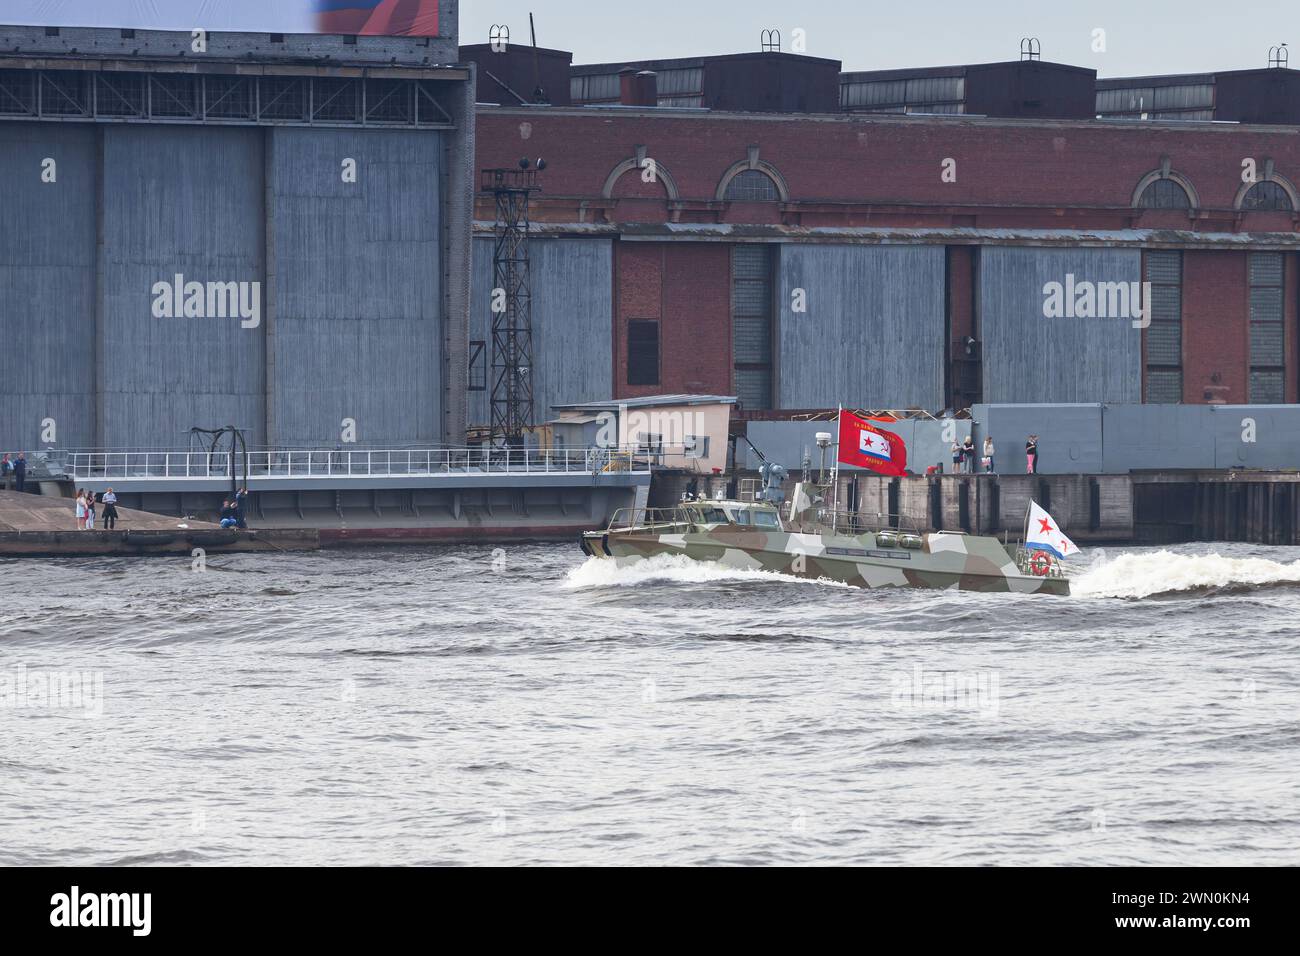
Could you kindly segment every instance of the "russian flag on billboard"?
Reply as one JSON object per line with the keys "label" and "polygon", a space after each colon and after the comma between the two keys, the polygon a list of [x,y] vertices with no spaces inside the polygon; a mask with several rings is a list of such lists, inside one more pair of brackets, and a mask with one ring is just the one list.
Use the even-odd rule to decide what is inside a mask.
{"label": "russian flag on billboard", "polygon": [[404,36],[438,36],[438,0],[315,0],[318,17],[318,32],[363,35]]}
{"label": "russian flag on billboard", "polygon": [[900,436],[876,427],[852,413],[840,412],[838,460],[842,463],[869,469],[886,475],[901,476],[906,473],[907,454],[905,442]]}
{"label": "russian flag on billboard", "polygon": [[194,29],[235,32],[308,34],[315,33],[432,37],[439,36],[439,0],[0,0],[0,24],[17,25],[132,28],[189,32]]}

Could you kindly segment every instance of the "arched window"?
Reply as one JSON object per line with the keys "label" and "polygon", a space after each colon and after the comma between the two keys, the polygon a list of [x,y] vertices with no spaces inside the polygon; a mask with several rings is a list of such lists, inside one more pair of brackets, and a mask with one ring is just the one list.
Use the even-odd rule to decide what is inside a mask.
{"label": "arched window", "polygon": [[1255,183],[1248,191],[1242,200],[1240,208],[1244,210],[1270,210],[1293,211],[1294,207],[1290,196],[1284,188],[1277,182],[1269,180]]}
{"label": "arched window", "polygon": [[756,169],[745,169],[736,174],[727,184],[723,198],[728,201],[779,201],[781,197],[778,187],[772,178],[763,171]]}
{"label": "arched window", "polygon": [[1143,191],[1137,204],[1140,208],[1159,209],[1190,209],[1192,205],[1189,195],[1181,185],[1173,179],[1161,178],[1150,182]]}

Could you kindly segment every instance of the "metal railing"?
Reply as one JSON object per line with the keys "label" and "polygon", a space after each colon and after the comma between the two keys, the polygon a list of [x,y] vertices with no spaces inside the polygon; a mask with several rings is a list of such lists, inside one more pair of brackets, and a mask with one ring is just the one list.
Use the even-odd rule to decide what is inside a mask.
{"label": "metal railing", "polygon": [[606,530],[611,531],[644,531],[656,533],[675,533],[689,531],[695,525],[688,510],[680,507],[664,508],[646,508],[622,508],[615,511]]}
{"label": "metal railing", "polygon": [[[629,448],[499,449],[479,448],[334,450],[274,449],[248,452],[248,478],[253,479],[324,478],[372,478],[453,475],[577,473],[650,473],[650,463]],[[231,477],[231,458],[228,452],[98,451],[65,453],[64,472],[76,480],[223,479]],[[243,479],[243,462],[235,460],[236,477]]]}
{"label": "metal railing", "polygon": [[884,531],[896,531],[907,534],[921,535],[921,528],[914,519],[906,516],[883,513],[873,513],[842,511],[820,508],[817,512],[817,522],[829,529],[833,526],[837,534],[854,535]]}

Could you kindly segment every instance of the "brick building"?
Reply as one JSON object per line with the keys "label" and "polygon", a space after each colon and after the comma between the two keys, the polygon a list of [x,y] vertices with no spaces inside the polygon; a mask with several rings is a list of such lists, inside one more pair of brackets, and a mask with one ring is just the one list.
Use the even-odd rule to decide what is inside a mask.
{"label": "brick building", "polygon": [[[461,58],[478,62],[477,164],[512,167],[522,157],[544,157],[548,165],[533,210],[534,327],[537,405],[672,392],[737,394],[749,416],[836,406],[962,408],[977,402],[1297,402],[1297,305],[1300,300],[1300,131],[1291,124],[1298,72],[1280,68],[1247,77],[1255,93],[1242,98],[1239,78],[1220,73],[1214,119],[1098,118],[1102,105],[1122,106],[1114,90],[1157,87],[1152,79],[1098,82],[1092,71],[1038,61],[881,73],[841,73],[839,62],[773,53],[569,67],[569,88],[562,88],[563,53],[461,47]],[[492,207],[489,196],[478,205],[470,338],[488,342]],[[470,420],[485,422],[486,396],[470,394]],[[471,388],[487,376],[471,364]]]}

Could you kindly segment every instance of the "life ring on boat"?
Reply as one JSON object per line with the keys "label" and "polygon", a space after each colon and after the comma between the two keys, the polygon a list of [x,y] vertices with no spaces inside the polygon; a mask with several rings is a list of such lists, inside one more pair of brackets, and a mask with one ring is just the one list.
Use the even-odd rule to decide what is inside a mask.
{"label": "life ring on boat", "polygon": [[1049,574],[1051,567],[1051,559],[1047,552],[1038,549],[1029,559],[1029,568],[1032,574],[1039,576],[1045,576]]}

